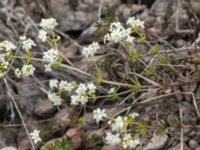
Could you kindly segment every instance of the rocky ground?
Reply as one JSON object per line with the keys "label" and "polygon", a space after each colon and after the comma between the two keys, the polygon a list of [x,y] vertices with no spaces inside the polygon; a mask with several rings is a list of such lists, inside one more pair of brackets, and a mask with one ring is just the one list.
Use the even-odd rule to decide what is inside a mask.
{"label": "rocky ground", "polygon": [[[140,114],[140,116],[148,125],[148,132],[141,137],[141,143],[135,150],[200,150],[200,115],[199,111],[200,105],[199,66],[200,58],[198,54],[200,41],[199,37],[199,9],[195,7],[200,6],[200,2],[192,3],[192,8],[187,1],[183,1],[177,15],[177,1],[173,0],[142,0],[140,5],[137,0],[105,0],[115,11],[121,22],[125,22],[130,16],[136,16],[145,22],[145,27],[144,32],[149,43],[159,43],[160,47],[160,54],[169,51],[170,55],[170,65],[162,65],[158,66],[156,72],[164,80],[158,80],[157,77],[151,77],[150,80],[161,84],[163,88],[158,88],[149,85],[146,91],[133,96],[132,99],[140,98],[133,105],[132,109]],[[57,19],[59,23],[59,27],[56,31],[62,38],[59,48],[63,55],[71,61],[75,67],[87,72],[92,72],[94,69],[91,60],[81,57],[82,45],[86,45],[94,41],[103,42],[103,38],[107,31],[105,28],[95,29],[95,23],[98,19],[100,0],[0,0],[0,40],[9,39],[7,40],[17,41],[20,35],[26,34],[35,37],[36,35],[37,24],[42,18],[53,17]],[[45,143],[53,144],[57,141],[64,139],[69,138],[72,144],[69,149],[90,150],[119,150],[123,149],[120,145],[114,146],[104,145],[101,139],[104,136],[105,126],[97,126],[92,118],[92,108],[96,108],[101,103],[90,104],[84,115],[84,121],[80,123],[76,123],[81,114],[81,107],[72,108],[67,102],[63,104],[60,111],[49,101],[45,93],[43,93],[39,87],[47,88],[48,80],[52,78],[65,79],[71,81],[75,80],[80,82],[87,80],[83,75],[75,73],[70,70],[59,69],[52,73],[44,74],[41,69],[41,64],[35,63],[39,71],[36,77],[17,79],[11,74],[7,80],[14,94],[14,97],[19,107],[25,122],[29,130],[39,129],[45,134],[41,136]],[[26,150],[31,149],[31,145],[16,109],[12,102],[3,80],[0,80],[0,148],[3,150]],[[104,79],[122,82],[127,63],[123,60],[118,61],[116,65],[113,63],[116,58],[114,54],[110,57],[106,55],[107,47],[105,46],[96,57],[98,63],[104,67]],[[120,102],[128,95],[120,97],[117,101],[110,103],[106,103],[105,106],[110,114],[114,114],[121,111],[130,103],[128,102],[121,106],[117,107]],[[152,59],[149,55],[145,55],[149,50],[145,44],[137,44],[134,46],[142,52],[144,62],[148,62]],[[45,150],[42,144],[37,144],[37,149]],[[137,71],[140,71],[141,64],[137,63]],[[92,141],[90,137],[94,137],[97,142]],[[114,45],[116,49],[122,47]],[[105,15],[102,10],[102,19]],[[158,130],[162,133],[157,135]],[[68,94],[65,98],[69,99]],[[147,81],[141,81],[145,84]],[[107,88],[107,84],[103,87]]]}

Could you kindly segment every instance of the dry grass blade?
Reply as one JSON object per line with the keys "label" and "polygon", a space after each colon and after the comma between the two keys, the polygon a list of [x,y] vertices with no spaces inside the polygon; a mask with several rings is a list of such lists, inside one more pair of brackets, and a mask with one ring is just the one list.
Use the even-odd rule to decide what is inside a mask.
{"label": "dry grass blade", "polygon": [[36,149],[32,140],[30,136],[30,132],[29,132],[26,124],[19,108],[13,95],[12,92],[11,88],[8,83],[6,79],[5,78],[3,79],[6,86],[8,95],[11,99],[15,107],[15,108],[17,111],[22,123],[28,137],[32,147],[32,150],[36,150]]}

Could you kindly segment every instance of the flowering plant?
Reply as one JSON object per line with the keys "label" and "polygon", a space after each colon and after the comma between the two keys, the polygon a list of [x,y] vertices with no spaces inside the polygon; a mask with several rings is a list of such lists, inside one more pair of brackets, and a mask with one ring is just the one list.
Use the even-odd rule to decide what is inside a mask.
{"label": "flowering plant", "polygon": [[[97,73],[93,75],[76,68],[68,62],[71,62],[66,59],[60,51],[58,47],[61,37],[56,34],[55,29],[58,24],[54,18],[48,18],[46,19],[42,19],[39,26],[38,34],[35,39],[27,37],[24,35],[20,37],[19,45],[17,45],[12,42],[5,40],[0,43],[0,76],[3,77],[12,72],[8,69],[14,59],[21,60],[23,64],[17,67],[14,66],[14,73],[17,78],[30,77],[34,77],[39,72],[34,62],[39,62],[46,73],[53,73],[58,68],[70,69],[87,76],[90,80],[84,82],[68,80],[64,80],[55,78],[48,80],[48,87],[42,89],[46,94],[50,102],[60,110],[65,102],[74,108],[79,107],[86,109],[88,105],[98,103],[104,98],[109,101],[113,102],[118,100],[122,95],[129,93],[137,93],[142,87],[138,79],[134,77],[130,77],[133,84],[129,84],[117,83],[113,81],[108,81],[103,79],[103,71],[98,67],[96,62]],[[119,113],[112,115],[108,114],[108,109],[102,104],[101,106],[97,107],[90,112],[92,112],[94,121],[100,126],[103,124],[107,124],[105,135],[103,140],[105,144],[115,145],[120,144],[122,145],[124,149],[130,148],[132,149],[140,144],[140,138],[148,129],[147,125],[143,122],[138,121],[139,113],[129,113],[132,107],[127,107]],[[87,46],[82,47],[82,53],[83,57],[88,58],[95,56],[98,51],[101,51],[102,44],[106,45],[108,43],[120,43],[129,49],[125,52],[129,56],[128,60],[137,61],[140,59],[140,55],[134,49],[132,52],[131,48],[138,39],[141,41],[144,40],[144,35],[139,31],[144,29],[144,22],[134,17],[132,17],[127,20],[126,25],[118,21],[111,22],[107,25],[108,33],[104,36],[103,43],[93,42]],[[31,140],[36,144],[43,141],[40,135],[40,130],[35,129],[30,135]],[[37,43],[49,45],[42,51],[42,55],[34,55],[34,49],[38,48]],[[152,71],[147,69],[151,67],[147,65],[146,70],[149,76]],[[21,49],[23,53],[18,54],[15,49]],[[105,88],[103,84],[108,84],[109,88]],[[154,48],[154,54],[156,54],[158,50]],[[93,76],[96,80],[91,80]],[[66,99],[66,94],[70,100]],[[125,87],[129,89],[126,92]],[[139,129],[134,131],[133,128]],[[123,100],[120,104],[124,104]],[[119,88],[124,86],[125,88]]]}

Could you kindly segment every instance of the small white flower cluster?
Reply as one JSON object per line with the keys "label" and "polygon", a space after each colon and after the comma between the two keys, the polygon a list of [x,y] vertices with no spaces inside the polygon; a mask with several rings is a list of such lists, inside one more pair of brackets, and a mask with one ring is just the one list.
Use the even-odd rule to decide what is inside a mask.
{"label": "small white flower cluster", "polygon": [[48,34],[49,32],[51,35],[54,29],[58,24],[56,20],[53,18],[48,18],[46,19],[42,19],[40,23],[41,24],[39,24],[42,29],[40,31],[39,29],[38,38],[39,39],[43,42],[46,42],[49,37]]}
{"label": "small white flower cluster", "polygon": [[20,36],[20,40],[22,43],[22,48],[27,51],[31,50],[33,46],[34,48],[36,46],[35,42],[31,39],[26,37],[27,36]]}
{"label": "small white flower cluster", "polygon": [[35,68],[32,64],[27,64],[29,65],[24,64],[22,68],[22,74],[26,76],[29,76],[34,74]]}
{"label": "small white flower cluster", "polygon": [[88,101],[88,96],[84,95],[72,95],[71,98],[71,105],[75,105],[73,106],[81,104],[82,105],[86,104]]}
{"label": "small white flower cluster", "polygon": [[123,130],[124,126],[125,128],[124,124],[125,126],[124,120],[122,116],[116,116],[118,117],[114,119],[112,123],[110,120],[109,124],[111,124],[111,129],[114,133],[115,130],[117,132]]}
{"label": "small white flower cluster", "polygon": [[21,69],[17,68],[16,67],[14,74],[15,72],[15,75],[19,78],[22,76],[20,75],[28,76],[33,75],[35,71],[35,67],[31,64],[24,64]]}
{"label": "small white flower cluster", "polygon": [[[105,142],[110,145],[116,145],[122,143],[124,149],[130,148],[132,149],[136,147],[139,143],[139,140],[132,137],[130,133],[127,133],[128,129],[126,128],[130,125],[128,124],[126,124],[130,121],[130,117],[132,119],[140,115],[137,113],[132,113],[127,116],[123,117],[121,116],[117,116],[115,119],[108,121],[109,126],[110,124],[111,130],[111,131],[106,132]],[[108,118],[107,114],[105,109],[96,108],[98,109],[93,110],[93,119],[97,120],[96,121],[96,123],[98,123],[104,119],[104,118]]]}
{"label": "small white flower cluster", "polygon": [[105,35],[104,40],[104,42],[109,41],[117,42],[124,41],[128,36],[129,38],[129,35],[125,28],[124,28],[120,22],[114,22],[110,24],[109,32],[110,32],[109,34]]}
{"label": "small white flower cluster", "polygon": [[[61,105],[62,103],[62,101],[61,96],[62,92],[71,92],[75,87],[73,83],[72,82],[64,81],[63,80],[59,82],[57,79],[53,79],[49,81],[49,86],[51,90],[48,93],[48,99],[56,106]],[[57,92],[54,92],[55,91]]]}
{"label": "small white flower cluster", "polygon": [[103,120],[103,119],[107,117],[106,111],[107,110],[98,108],[94,110],[93,111],[93,117],[96,121],[96,123],[98,123]]}
{"label": "small white flower cluster", "polygon": [[62,100],[61,97],[54,92],[50,92],[49,90],[48,95],[48,99],[54,104],[52,105],[58,106],[62,104]]}
{"label": "small white flower cluster", "polygon": [[[17,77],[20,78],[22,75],[27,76],[33,75],[36,69],[32,64],[29,64],[29,61],[27,64],[23,64],[22,68],[20,69],[21,68],[16,68],[14,72]],[[36,46],[35,42],[31,39],[30,39],[25,36],[20,36],[20,41],[22,44],[22,48],[28,52],[29,53],[33,46]],[[28,55],[27,58],[28,60]]]}
{"label": "small white flower cluster", "polygon": [[60,82],[56,79],[52,79],[51,81],[50,79],[49,86],[52,90],[57,89],[68,92],[70,92],[75,88],[72,82],[70,82],[62,80]]}
{"label": "small white flower cluster", "polygon": [[116,145],[121,143],[120,134],[119,133],[115,134],[111,133],[112,132],[108,132],[107,131],[105,140],[107,144],[112,145]]}
{"label": "small white flower cluster", "polygon": [[71,96],[71,105],[77,105],[81,104],[82,105],[86,104],[89,100],[89,96],[94,95],[95,95],[95,93],[97,88],[93,83],[83,84],[85,83],[80,83],[78,87],[75,91],[76,94]]}
{"label": "small white flower cluster", "polygon": [[104,39],[104,43],[108,41],[118,42],[123,41],[125,42],[132,43],[134,39],[135,38],[130,35],[132,32],[132,28],[140,28],[138,27],[144,28],[144,22],[138,19],[134,19],[136,18],[134,17],[127,19],[127,25],[131,26],[132,27],[125,29],[127,28],[124,28],[122,24],[119,22],[115,22],[111,23],[109,29],[109,33],[105,35]]}
{"label": "small white flower cluster", "polygon": [[1,77],[5,74],[7,69],[9,65],[9,55],[13,53],[11,52],[17,48],[12,42],[6,40],[1,42],[0,43],[0,77]]}
{"label": "small white flower cluster", "polygon": [[[5,49],[5,53],[2,49],[0,52],[0,76],[3,76],[5,72],[5,71],[8,67],[10,62],[6,61],[6,56],[9,57],[10,53],[12,56],[12,50],[16,49],[16,47],[12,42],[6,41],[4,41],[0,43],[0,48],[1,48]],[[23,75],[28,76],[33,75],[34,71],[35,71],[35,67],[31,64],[24,64],[21,70],[18,67],[15,71],[15,75],[18,77],[20,77],[23,73]],[[29,50],[33,47],[31,46],[36,46],[34,42],[30,39],[28,39],[24,36],[20,38],[22,42],[22,48],[27,49],[25,50]]]}
{"label": "small white flower cluster", "polygon": [[88,46],[89,47],[84,47],[82,53],[84,56],[88,58],[90,56],[94,56],[95,52],[99,49],[100,49],[100,47],[99,43],[95,42],[93,42],[93,43]]}
{"label": "small white flower cluster", "polygon": [[39,25],[41,25],[39,26],[43,28],[42,29],[46,31],[50,31],[54,30],[54,28],[58,25],[57,21],[53,18],[45,18],[47,19],[42,19]]}
{"label": "small white flower cluster", "polygon": [[31,138],[34,142],[35,144],[41,141],[42,141],[40,137],[40,131],[36,129],[34,131],[30,133]]}
{"label": "small white flower cluster", "polygon": [[9,41],[5,40],[5,41],[0,42],[0,48],[4,48],[6,51],[7,52],[12,51],[10,50],[15,50],[17,48],[14,43],[13,43]]}
{"label": "small white flower cluster", "polygon": [[76,94],[71,96],[71,105],[77,105],[82,104],[82,105],[86,104],[89,100],[90,96],[95,96],[96,88],[97,88],[93,83],[89,83],[85,84],[81,83],[77,86],[75,82],[70,82],[70,83],[66,81],[59,81],[55,79],[52,79],[51,81],[50,79],[49,86],[51,90],[48,93],[48,97],[51,102],[53,102],[54,105],[61,105],[61,100],[62,102],[61,96],[62,92],[67,92],[71,93],[72,91]]}
{"label": "small white flower cluster", "polygon": [[130,135],[132,134],[125,134],[123,138],[123,140],[122,144],[124,149],[130,148],[133,149],[141,142],[137,139],[132,139],[134,138]]}
{"label": "small white flower cluster", "polygon": [[47,41],[48,38],[47,33],[45,30],[39,30],[38,36],[38,40],[39,39],[43,42]]}
{"label": "small white flower cluster", "polygon": [[43,61],[46,63],[48,63],[44,65],[46,73],[47,72],[52,71],[51,66],[52,68],[52,65],[56,63],[59,59],[60,57],[59,52],[56,50],[51,48],[51,49],[43,53]]}
{"label": "small white flower cluster", "polygon": [[16,68],[14,74],[15,72],[15,74],[19,79],[21,77],[22,73],[22,71],[18,68]]}
{"label": "small white flower cluster", "polygon": [[[27,59],[27,63],[23,65],[21,69],[20,68],[16,68],[14,73],[15,73],[16,76],[19,77],[22,75],[29,76],[34,74],[35,68],[30,62],[31,57],[30,52],[31,49],[36,46],[35,42],[32,39],[28,38],[24,35],[19,37],[20,41],[20,42],[22,45],[22,49],[26,50],[28,54],[27,55],[26,57],[20,56],[14,56],[12,51],[16,49],[17,47],[11,42],[6,40],[1,42],[0,43],[0,77],[2,77],[6,72],[7,67],[8,69],[9,64],[9,60],[10,60],[15,57],[18,59]],[[52,35],[53,33],[53,41],[51,42],[55,42],[59,39],[58,38],[57,36],[55,39],[53,31],[54,29],[58,24],[54,18],[49,18],[47,19],[42,19],[40,23],[40,26],[43,28],[39,32],[38,38],[42,40],[42,41],[46,41],[48,37],[47,38],[47,33],[51,32]],[[46,52],[44,52],[44,54],[43,59],[46,64],[44,65],[45,67],[45,71],[51,71],[52,66],[61,62],[62,59],[61,58],[58,51],[53,49],[51,49]]]}
{"label": "small white flower cluster", "polygon": [[134,119],[134,118],[139,115],[136,113],[132,113],[127,116],[123,117],[121,116],[117,116],[115,119],[108,121],[109,126],[110,124],[111,130],[106,133],[105,141],[107,144],[114,145],[122,143],[122,144],[125,149],[129,148],[133,149],[134,148],[139,144],[139,140],[138,139],[134,139],[131,135],[132,134],[127,133],[128,129],[127,131],[128,124],[127,123],[130,118]]}
{"label": "small white flower cluster", "polygon": [[131,26],[133,28],[140,28],[138,27],[143,28],[144,28],[144,21],[142,21],[139,19],[134,18],[136,17],[132,17],[128,19],[126,23],[126,24]]}

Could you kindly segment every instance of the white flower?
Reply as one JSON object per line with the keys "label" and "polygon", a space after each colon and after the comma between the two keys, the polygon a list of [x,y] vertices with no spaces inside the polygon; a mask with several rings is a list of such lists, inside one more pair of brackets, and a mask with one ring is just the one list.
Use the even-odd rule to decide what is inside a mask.
{"label": "white flower", "polygon": [[60,96],[56,95],[56,93],[52,92],[48,92],[48,99],[56,106],[61,105],[61,102],[62,100]]}
{"label": "white flower", "polygon": [[40,134],[40,131],[35,129],[34,131],[30,133],[31,139],[33,139],[35,144],[38,142],[42,141],[39,134]]}
{"label": "white flower", "polygon": [[128,115],[133,118],[134,120],[134,118],[139,116],[139,114],[135,112],[131,113]]}
{"label": "white flower", "polygon": [[57,50],[51,49],[43,53],[43,59],[44,61],[49,63],[52,64],[56,62],[59,57],[59,52]]}
{"label": "white flower", "polygon": [[104,37],[104,45],[107,41],[111,41],[112,40],[110,34],[106,34]]}
{"label": "white flower", "polygon": [[28,64],[24,64],[22,68],[22,74],[26,76],[29,76],[34,74],[35,68],[32,64],[26,65]]}
{"label": "white flower", "polygon": [[132,44],[134,39],[136,38],[133,37],[128,35],[126,39],[126,43],[127,42]]}
{"label": "white flower", "polygon": [[127,36],[127,35],[126,31],[114,31],[109,34],[105,35],[104,39],[104,43],[107,41],[111,41],[116,42],[116,43],[121,41],[125,39]]}
{"label": "white flower", "polygon": [[95,42],[93,42],[93,43],[88,46],[89,47],[84,47],[82,53],[85,57],[94,56],[95,52],[99,49],[100,49],[100,47],[99,43]]}
{"label": "white flower", "polygon": [[126,29],[124,28],[120,22],[114,22],[112,23],[111,24],[109,29],[110,33],[106,35],[105,34],[104,41],[104,42],[109,41],[119,42],[120,41],[125,40],[128,35],[128,33]]}
{"label": "white flower", "polygon": [[24,41],[27,40],[27,37],[24,35],[19,37],[20,41]]}
{"label": "white flower", "polygon": [[6,54],[0,54],[0,62],[4,62],[5,60]]}
{"label": "white flower", "polygon": [[136,139],[134,140],[131,136],[130,134],[125,134],[123,138],[123,140],[122,144],[124,149],[130,148],[133,149],[140,143],[138,139]]}
{"label": "white flower", "polygon": [[62,80],[59,84],[59,89],[64,90],[70,92],[74,89],[74,87],[72,83],[67,83],[69,82],[65,81]]}
{"label": "white flower", "polygon": [[45,72],[51,72],[52,71],[51,66],[51,64],[44,64]]}
{"label": "white flower", "polygon": [[72,95],[71,98],[71,105],[74,105],[75,106],[79,104],[80,96],[78,95]]}
{"label": "white flower", "polygon": [[132,34],[133,30],[131,27],[128,27],[126,30],[129,35]]}
{"label": "white flower", "polygon": [[71,96],[71,105],[79,105],[79,104],[83,105],[87,103],[88,101],[88,97],[83,95],[75,95]]}
{"label": "white flower", "polygon": [[113,88],[111,88],[108,92],[108,94],[111,94],[116,92],[116,90],[114,86]]}
{"label": "white flower", "polygon": [[48,31],[51,30],[49,31],[53,30],[54,30],[54,29],[58,24],[54,18],[48,18],[46,19],[42,19],[40,23],[40,25],[44,30]]}
{"label": "white flower", "polygon": [[119,116],[118,117],[114,119],[113,124],[112,122],[111,127],[112,131],[119,131],[124,128],[124,122],[123,117]]}
{"label": "white flower", "polygon": [[47,72],[48,72],[52,71],[51,66],[52,68],[52,65],[56,63],[59,59],[60,58],[59,51],[57,50],[55,50],[51,48],[51,49],[43,53],[43,61],[47,63],[49,63],[44,65],[46,73]]}
{"label": "white flower", "polygon": [[111,145],[115,145],[120,143],[121,141],[120,136],[119,138],[120,134],[119,133],[117,134],[112,134],[111,132],[107,132],[106,135],[105,140],[107,144]]}
{"label": "white flower", "polygon": [[55,38],[56,38],[58,41],[62,38],[58,35],[57,34]]}
{"label": "white flower", "polygon": [[119,31],[123,31],[124,29],[124,28],[120,22],[114,22],[110,24],[109,32],[110,30],[110,32]]}
{"label": "white flower", "polygon": [[139,19],[134,18],[136,17],[132,17],[127,20],[127,25],[129,25],[133,28],[138,28],[139,27],[144,28],[144,22]]}
{"label": "white flower", "polygon": [[81,105],[85,105],[88,101],[88,97],[86,96],[81,95],[80,98],[80,99],[79,101]]}
{"label": "white flower", "polygon": [[36,46],[35,42],[31,39],[27,39],[23,41],[22,42],[22,48],[26,50],[26,51],[32,49],[33,46]]}
{"label": "white flower", "polygon": [[87,86],[85,84],[81,83],[80,82],[79,87],[74,91],[79,95],[85,95],[87,91]]}
{"label": "white flower", "polygon": [[88,82],[87,87],[89,91],[89,93],[95,93],[97,88],[94,84],[95,83],[89,83]]}
{"label": "white flower", "polygon": [[[76,95],[71,96],[71,105],[80,105],[78,104],[84,105],[88,102],[89,98],[87,95],[89,91],[91,93],[96,91],[94,90],[96,89],[95,86],[90,83],[88,84],[80,83],[78,87],[75,91]],[[71,82],[71,89],[73,86],[73,90],[75,88]],[[68,86],[67,89],[69,88]],[[88,86],[89,84],[89,88]]]}
{"label": "white flower", "polygon": [[5,48],[5,49],[7,52],[11,50],[13,50],[17,48],[12,42],[8,41],[4,41],[0,43],[0,47]]}
{"label": "white flower", "polygon": [[102,118],[106,118],[107,116],[106,112],[105,114],[105,109],[102,109],[102,110],[99,108],[95,109],[97,110],[93,110],[93,117],[96,121],[96,123],[98,123],[104,119]]}
{"label": "white flower", "polygon": [[43,42],[44,42],[48,39],[47,32],[43,30],[39,30],[38,38]]}
{"label": "white flower", "polygon": [[15,70],[15,74],[19,79],[22,74],[22,71],[18,68],[16,68]]}
{"label": "white flower", "polygon": [[49,81],[49,86],[53,91],[54,88],[58,88],[58,80],[57,79],[53,79]]}
{"label": "white flower", "polygon": [[135,38],[129,35],[132,33],[132,28],[134,27],[144,27],[144,22],[143,22],[138,19],[137,20],[133,18],[132,18],[127,21],[127,24],[131,24],[131,28],[125,29],[121,23],[119,22],[115,22],[111,23],[109,29],[109,33],[104,36],[104,43],[108,41],[118,42],[122,41],[123,42],[125,41],[129,43],[132,43],[134,39]]}

